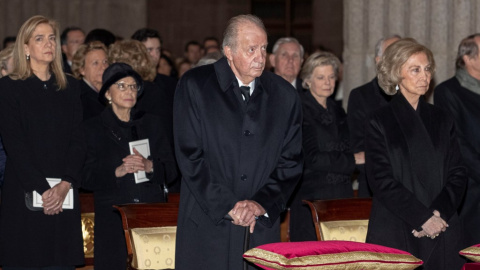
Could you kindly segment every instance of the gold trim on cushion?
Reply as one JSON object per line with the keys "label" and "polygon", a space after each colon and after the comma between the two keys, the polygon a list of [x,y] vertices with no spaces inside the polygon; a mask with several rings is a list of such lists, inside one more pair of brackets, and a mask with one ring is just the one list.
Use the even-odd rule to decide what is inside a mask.
{"label": "gold trim on cushion", "polygon": [[473,261],[474,262],[480,262],[480,247],[476,245],[464,249],[459,252],[460,254],[461,255]]}
{"label": "gold trim on cushion", "polygon": [[167,226],[165,227],[158,227],[136,228],[130,230],[133,257],[132,262],[132,266],[137,269],[175,269],[175,253],[176,231],[177,226]]}
{"label": "gold trim on cushion", "polygon": [[420,266],[421,260],[411,255],[403,254],[395,254],[381,253],[362,251],[328,254],[312,255],[288,259],[282,255],[261,249],[253,248],[245,253],[245,259],[251,262],[274,269],[280,269],[284,270],[288,269],[303,270],[307,269],[324,270],[349,270],[366,269],[373,270],[377,269],[388,270],[409,270],[414,269]]}
{"label": "gold trim on cushion", "polygon": [[323,240],[341,240],[358,242],[365,243],[368,227],[369,219],[363,220],[354,220],[336,221],[320,222],[320,231]]}
{"label": "gold trim on cushion", "polygon": [[81,215],[82,231],[84,250],[85,258],[93,258],[94,256],[94,213],[82,213]]}

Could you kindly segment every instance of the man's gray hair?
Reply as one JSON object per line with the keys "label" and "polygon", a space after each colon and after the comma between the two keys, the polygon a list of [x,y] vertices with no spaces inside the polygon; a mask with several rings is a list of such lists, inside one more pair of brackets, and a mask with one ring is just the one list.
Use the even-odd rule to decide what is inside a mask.
{"label": "man's gray hair", "polygon": [[237,46],[238,31],[241,25],[248,22],[254,24],[258,27],[262,29],[266,33],[267,33],[266,29],[261,19],[254,15],[250,14],[240,15],[233,17],[229,20],[228,24],[224,32],[222,47],[223,51],[227,45],[235,51]]}
{"label": "man's gray hair", "polygon": [[283,44],[290,43],[294,43],[298,45],[300,49],[300,57],[303,58],[304,54],[304,49],[303,47],[296,38],[290,37],[284,37],[279,39],[275,42],[275,43],[272,50],[272,53],[275,54],[279,47]]}
{"label": "man's gray hair", "polygon": [[456,58],[456,68],[458,69],[465,68],[465,61],[463,60],[463,56],[467,56],[471,59],[477,56],[478,56],[479,50],[479,49],[476,42],[475,43],[475,38],[480,36],[480,33],[476,33],[469,36],[463,39],[460,43],[458,47],[457,57]]}
{"label": "man's gray hair", "polygon": [[375,49],[375,57],[380,57],[382,56],[384,52],[383,50],[383,46],[386,40],[390,39],[395,38],[401,39],[402,37],[399,35],[395,34],[390,36],[381,38],[376,44]]}

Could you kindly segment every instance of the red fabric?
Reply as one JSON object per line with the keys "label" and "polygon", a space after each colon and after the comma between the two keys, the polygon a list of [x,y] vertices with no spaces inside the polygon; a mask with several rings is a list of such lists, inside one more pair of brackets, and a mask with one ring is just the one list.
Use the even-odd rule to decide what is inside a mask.
{"label": "red fabric", "polygon": [[311,255],[331,254],[348,252],[359,251],[375,252],[379,253],[400,254],[410,255],[410,253],[400,250],[383,246],[373,244],[345,241],[311,241],[309,242],[286,242],[274,243],[258,246],[257,248],[273,252],[284,256],[289,259]]}
{"label": "red fabric", "polygon": [[467,263],[463,266],[462,270],[480,270],[480,263]]}
{"label": "red fabric", "polygon": [[[281,255],[288,259],[300,258],[305,256],[326,255],[330,255],[353,252],[368,252],[389,255],[405,255],[413,257],[410,253],[400,250],[383,246],[372,244],[347,241],[308,241],[304,242],[283,242],[267,244],[256,247],[256,249],[260,249]],[[318,264],[309,264],[308,267],[333,265],[342,264],[354,264],[357,262],[367,262],[364,260],[361,259],[353,261],[339,261],[335,263],[326,264],[319,261]],[[400,263],[398,260],[380,259],[373,262],[392,264]],[[418,262],[402,262],[402,263],[412,265],[412,269],[424,264],[419,259]],[[295,268],[295,266],[287,265],[280,262],[276,262],[277,265],[287,268]],[[247,251],[247,254],[244,254],[244,258],[254,258],[263,260],[267,258],[261,258],[254,256],[249,256]],[[264,269],[273,270],[264,265],[260,265],[256,264]]]}

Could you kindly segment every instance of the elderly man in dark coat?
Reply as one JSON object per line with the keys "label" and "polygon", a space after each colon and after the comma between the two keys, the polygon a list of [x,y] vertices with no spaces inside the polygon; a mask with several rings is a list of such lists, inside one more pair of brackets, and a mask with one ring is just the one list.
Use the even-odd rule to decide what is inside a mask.
{"label": "elderly man in dark coat", "polygon": [[213,64],[195,68],[187,72],[180,81],[176,91],[174,110],[174,135],[177,160],[183,177],[178,224],[176,255],[176,270],[204,269],[235,270],[242,269],[242,257],[245,232],[250,232],[250,248],[267,243],[280,241],[279,214],[285,210],[286,204],[302,173],[303,161],[301,146],[301,124],[302,119],[301,104],[296,90],[286,81],[277,75],[263,71],[265,64],[267,41],[266,31],[261,20],[252,15],[241,15],[231,19],[224,34],[223,49],[226,57]]}
{"label": "elderly man in dark coat", "polygon": [[280,76],[292,84],[300,93],[306,91],[302,85],[303,80],[298,77],[301,69],[304,58],[304,49],[297,39],[290,37],[282,37],[276,41],[272,49],[272,53],[269,57],[270,62],[274,69],[274,73]]}
{"label": "elderly man in dark coat", "polygon": [[479,51],[480,45],[480,32],[468,37],[461,41],[458,50],[456,65],[457,70],[455,76],[437,86],[434,92],[434,100],[435,104],[445,109],[451,113],[456,122],[457,134],[461,152],[468,170],[469,180],[465,200],[460,211],[460,217],[464,219],[468,244],[472,245],[480,243],[480,165],[480,59]]}
{"label": "elderly man in dark coat", "polygon": [[[392,97],[385,93],[379,85],[377,77],[376,76],[373,80],[351,91],[348,102],[348,124],[350,135],[351,149],[355,154],[356,158],[360,158],[365,156],[365,123],[371,113],[377,109],[388,104]],[[358,197],[371,197],[372,194],[368,186],[365,171],[364,164],[358,164],[357,168],[359,172],[358,179],[359,184],[358,193]],[[375,63],[378,63],[385,49],[391,44],[400,39],[400,36],[396,35],[389,36],[391,37],[381,38],[377,43],[375,49]]]}

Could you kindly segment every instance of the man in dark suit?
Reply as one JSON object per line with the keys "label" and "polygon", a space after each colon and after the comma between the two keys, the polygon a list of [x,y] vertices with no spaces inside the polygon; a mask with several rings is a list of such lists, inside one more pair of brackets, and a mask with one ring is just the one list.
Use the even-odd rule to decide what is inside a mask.
{"label": "man in dark suit", "polygon": [[297,39],[290,37],[284,37],[277,40],[272,49],[272,53],[269,57],[270,63],[274,69],[274,73],[280,76],[286,80],[294,86],[297,90],[301,92],[305,90],[302,86],[302,80],[298,76],[301,69],[304,58],[304,49]]}
{"label": "man in dark suit", "polygon": [[79,46],[84,43],[85,37],[85,33],[81,28],[72,26],[73,27],[68,27],[62,32],[61,37],[61,45],[63,61],[63,67],[65,73],[73,74],[71,69],[73,57]]}
{"label": "man in dark suit", "polygon": [[[138,30],[133,34],[131,38],[139,41],[143,43],[147,49],[156,71],[159,64],[161,53],[162,44],[163,42],[159,34],[156,30],[148,28],[143,28]],[[156,73],[155,81],[160,87],[166,93],[170,101],[173,105],[173,98],[176,85],[177,81],[171,77]]]}
{"label": "man in dark suit", "polygon": [[464,219],[468,242],[469,246],[480,242],[480,166],[480,66],[480,32],[467,37],[462,40],[458,48],[456,63],[456,72],[455,76],[437,86],[434,92],[434,100],[435,104],[449,111],[455,120],[456,126],[457,136],[464,161],[468,169],[469,180],[464,202],[460,212],[460,217]]}
{"label": "man in dark suit", "polygon": [[[134,40],[138,40],[144,44],[148,52],[156,74],[154,81],[161,93],[156,93],[165,100],[156,100],[154,105],[165,114],[165,120],[164,124],[168,135],[172,144],[172,151],[173,149],[173,101],[177,80],[169,76],[157,73],[157,68],[160,62],[161,52],[163,41],[158,31],[150,28],[143,28],[136,31],[131,38]],[[180,181],[174,181],[172,185],[169,188],[170,192],[180,192]]]}
{"label": "man in dark suit", "polygon": [[244,240],[250,238],[250,247],[280,241],[279,214],[286,209],[287,202],[302,172],[303,162],[301,138],[302,111],[298,93],[289,83],[271,72],[263,72],[266,58],[267,37],[264,25],[260,19],[252,15],[240,15],[231,19],[225,31],[222,47],[226,56],[213,64],[201,66],[190,70],[181,79],[177,87],[174,108],[174,130],[176,156],[183,177],[176,246],[176,269],[242,270],[244,246]]}
{"label": "man in dark suit", "polygon": [[[365,123],[370,113],[385,105],[390,101],[391,97],[384,92],[378,84],[377,76],[373,80],[351,91],[348,102],[348,123],[350,135],[351,149],[355,154],[356,158],[365,160],[365,147],[364,143],[365,137]],[[358,197],[371,197],[372,195],[366,179],[364,164],[361,164],[356,166],[359,172],[357,180],[359,184],[358,191]],[[380,39],[377,43],[375,49],[375,63],[377,64],[380,60],[385,50],[388,46],[401,38],[399,35],[393,35],[389,37]]]}

